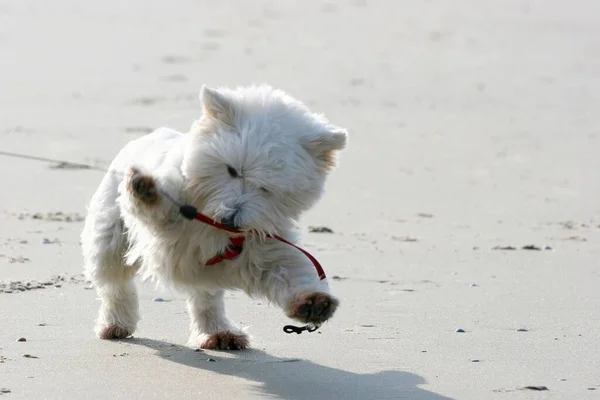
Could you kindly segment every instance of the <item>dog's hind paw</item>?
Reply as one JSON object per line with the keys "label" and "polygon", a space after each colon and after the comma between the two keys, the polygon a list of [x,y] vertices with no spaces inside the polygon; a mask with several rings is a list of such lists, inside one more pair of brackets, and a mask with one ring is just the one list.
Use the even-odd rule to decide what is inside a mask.
{"label": "dog's hind paw", "polygon": [[249,347],[249,337],[245,334],[236,334],[229,331],[221,332],[203,335],[204,336],[199,345],[201,349],[224,350],[242,350]]}
{"label": "dog's hind paw", "polygon": [[100,327],[97,331],[98,337],[105,340],[114,339],[124,339],[132,334],[126,329],[119,326],[115,324],[110,324],[103,327]]}
{"label": "dog's hind paw", "polygon": [[307,323],[315,323],[320,324],[332,317],[339,304],[339,301],[330,295],[325,293],[312,293],[293,297],[290,304],[288,317],[294,319]]}

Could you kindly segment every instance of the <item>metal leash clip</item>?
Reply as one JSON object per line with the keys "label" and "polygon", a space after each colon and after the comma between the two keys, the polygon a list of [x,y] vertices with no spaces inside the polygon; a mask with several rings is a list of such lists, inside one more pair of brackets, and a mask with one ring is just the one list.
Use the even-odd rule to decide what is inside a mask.
{"label": "metal leash clip", "polygon": [[293,333],[300,334],[304,331],[313,332],[317,330],[321,326],[317,325],[314,325],[310,324],[312,325],[307,325],[300,327],[292,325],[287,325],[282,328],[284,332],[289,334]]}

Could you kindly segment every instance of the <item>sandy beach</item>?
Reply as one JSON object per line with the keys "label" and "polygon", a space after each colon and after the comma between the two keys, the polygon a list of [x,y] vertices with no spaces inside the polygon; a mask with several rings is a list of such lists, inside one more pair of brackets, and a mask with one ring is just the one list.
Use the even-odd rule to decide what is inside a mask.
{"label": "sandy beach", "polygon": [[419,399],[586,399],[600,396],[600,123],[600,3],[595,1],[521,0],[394,1],[376,0],[320,1],[107,1],[103,2],[0,0],[0,151],[106,167],[124,144],[163,125],[185,132],[201,112],[198,93],[202,84],[231,86],[265,82],[285,90],[349,131],[351,140],[321,202],[302,219],[302,226],[326,226],[334,233],[306,233],[304,244],[323,264],[342,306],[332,320],[315,333],[288,336],[281,328],[289,322],[280,310],[236,292],[227,295],[229,315],[252,334],[252,349],[240,352],[197,351],[185,346],[189,324],[183,295],[139,282],[142,320],[132,339],[102,342],[92,332],[100,301],[84,277],[79,239],[87,204],[102,176],[101,171],[0,155],[0,399],[18,399]]}

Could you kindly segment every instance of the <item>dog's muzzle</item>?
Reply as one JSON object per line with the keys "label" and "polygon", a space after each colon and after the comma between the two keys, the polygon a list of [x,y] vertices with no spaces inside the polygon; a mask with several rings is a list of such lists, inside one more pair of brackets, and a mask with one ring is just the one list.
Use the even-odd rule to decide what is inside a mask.
{"label": "dog's muzzle", "polygon": [[225,217],[221,220],[221,224],[231,229],[239,229],[240,227],[235,224],[235,219],[236,213],[234,213],[229,216]]}

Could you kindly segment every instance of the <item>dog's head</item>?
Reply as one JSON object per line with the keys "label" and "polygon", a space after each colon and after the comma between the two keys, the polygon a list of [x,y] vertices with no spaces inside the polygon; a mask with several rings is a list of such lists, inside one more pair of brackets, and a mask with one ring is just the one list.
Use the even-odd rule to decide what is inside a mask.
{"label": "dog's head", "polygon": [[326,177],[336,165],[336,153],[346,146],[347,134],[345,130],[332,125],[322,116],[313,113],[303,104],[281,91],[263,85],[238,88],[234,90],[203,87],[200,96],[203,106],[203,116],[192,126],[183,164],[183,171],[188,183],[187,191],[192,194],[194,204],[206,214],[229,225],[245,230],[254,230],[264,233],[275,233],[295,220],[318,200],[322,193]]}

